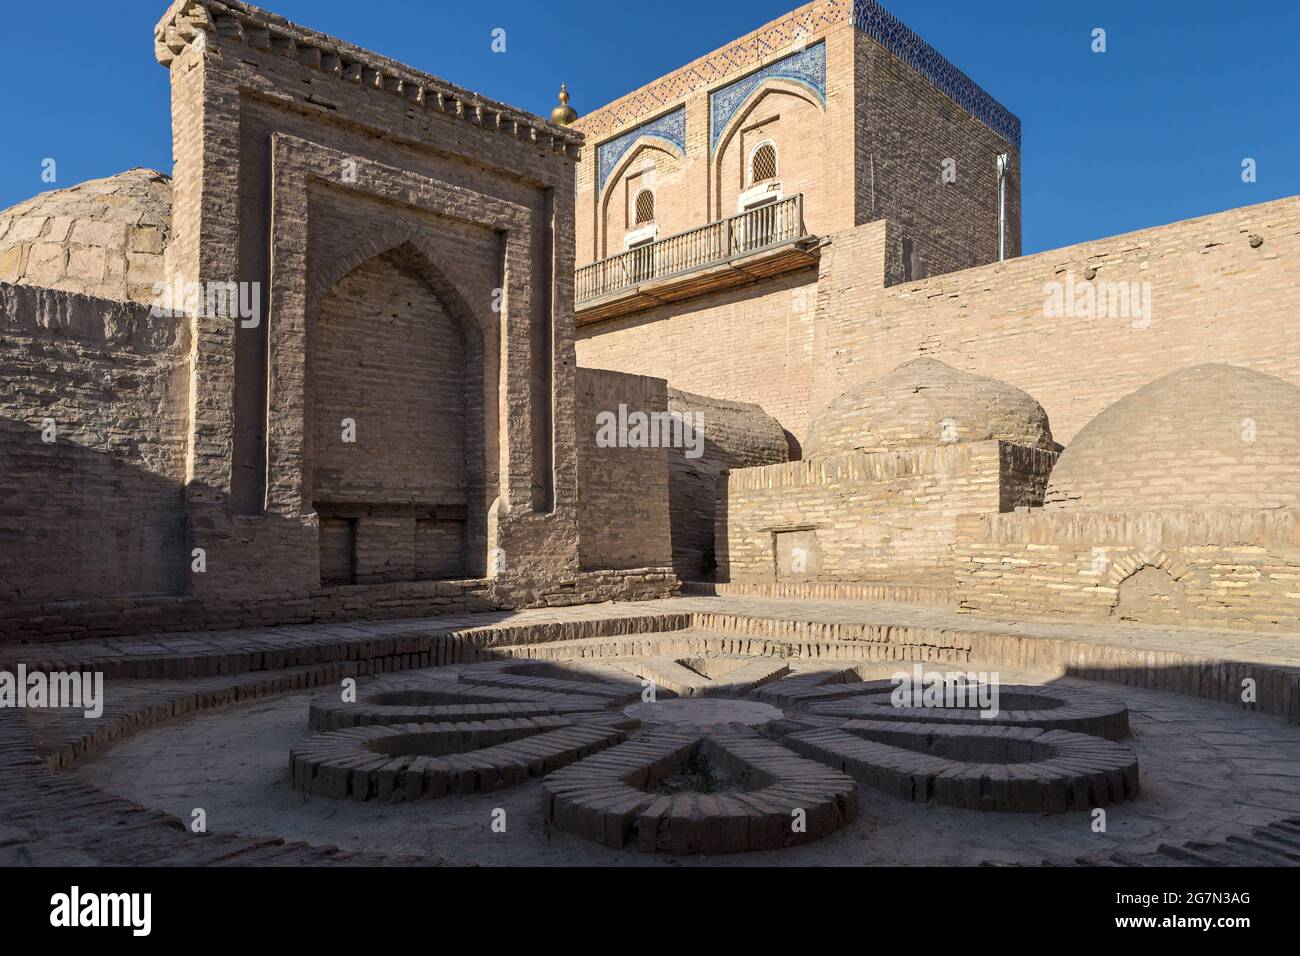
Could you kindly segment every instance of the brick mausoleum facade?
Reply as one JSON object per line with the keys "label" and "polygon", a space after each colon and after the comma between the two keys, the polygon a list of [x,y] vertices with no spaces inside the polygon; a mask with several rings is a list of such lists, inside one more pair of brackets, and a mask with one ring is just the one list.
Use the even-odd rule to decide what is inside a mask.
{"label": "brick mausoleum facade", "polygon": [[[1013,617],[1064,614],[1261,628],[1300,626],[1297,436],[1300,432],[1300,199],[1290,198],[1021,258],[1020,120],[873,0],[816,0],[569,124],[562,110],[549,122],[234,0],[176,0],[156,28],[156,56],[172,77],[173,176],[140,170],[46,194],[0,213],[0,465],[0,636],[31,641],[101,633],[411,615],[668,596],[684,578],[731,592],[903,599]],[[689,429],[675,441],[606,440],[598,423],[630,412]]]}

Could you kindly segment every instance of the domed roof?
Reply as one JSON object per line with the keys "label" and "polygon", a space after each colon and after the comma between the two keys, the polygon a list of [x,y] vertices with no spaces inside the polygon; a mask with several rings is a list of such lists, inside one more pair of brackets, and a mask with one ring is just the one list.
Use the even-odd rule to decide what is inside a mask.
{"label": "domed roof", "polygon": [[170,234],[171,210],[171,178],[160,172],[138,168],[113,176],[42,194],[0,212],[0,281],[40,286],[118,300],[154,301],[154,283],[164,283],[163,253]]}
{"label": "domed roof", "polygon": [[1080,431],[1061,456],[1051,474],[1044,503],[1047,508],[1093,511],[1256,509],[1300,506],[1300,388],[1268,374],[1230,365],[1208,364],[1182,369],[1150,383],[1103,410]]}
{"label": "domed roof", "polygon": [[856,451],[871,452],[998,439],[1032,447],[1055,449],[1046,412],[1029,394],[1000,381],[955,369],[928,356],[907,362],[889,373],[843,394],[814,420],[804,447],[805,458]]}

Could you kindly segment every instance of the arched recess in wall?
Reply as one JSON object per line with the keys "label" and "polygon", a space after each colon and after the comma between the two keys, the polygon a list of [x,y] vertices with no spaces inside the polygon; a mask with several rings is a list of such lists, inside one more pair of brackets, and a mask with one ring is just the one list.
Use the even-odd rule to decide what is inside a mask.
{"label": "arched recess in wall", "polygon": [[[821,181],[825,149],[822,135],[812,135],[809,124],[820,134],[824,117],[824,105],[818,93],[798,81],[785,78],[772,78],[762,83],[738,106],[718,136],[710,162],[710,219],[720,219],[736,214],[735,197],[749,185],[747,163],[753,146],[761,140],[773,141],[780,163],[778,178],[783,184],[782,194],[787,196],[800,192],[811,195],[805,184]],[[743,142],[742,134],[758,122],[770,118],[774,123],[764,125],[751,142]]]}
{"label": "arched recess in wall", "polygon": [[494,479],[497,441],[495,408],[489,408],[489,355],[483,327],[454,285],[414,233],[389,246],[376,236],[364,237],[350,254],[318,273],[309,313],[305,368],[304,493],[319,516],[322,584],[342,584],[486,576],[490,504],[497,494]]}
{"label": "arched recess in wall", "polygon": [[644,137],[635,142],[614,168],[607,180],[597,207],[597,233],[600,243],[598,257],[602,258],[622,252],[623,229],[611,229],[611,204],[624,195],[626,191],[623,185],[626,175],[634,168],[638,168],[646,155],[653,158],[656,170],[655,185],[650,187],[655,194],[657,214],[661,212],[658,207],[659,197],[658,185],[662,182],[662,177],[675,175],[681,162],[681,158],[655,138]]}

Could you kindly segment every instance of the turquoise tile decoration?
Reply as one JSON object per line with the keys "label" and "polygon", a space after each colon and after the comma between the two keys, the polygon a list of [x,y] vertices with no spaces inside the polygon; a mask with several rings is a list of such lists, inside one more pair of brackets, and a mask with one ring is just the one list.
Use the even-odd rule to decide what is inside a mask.
{"label": "turquoise tile decoration", "polygon": [[855,25],[896,57],[922,75],[938,90],[1018,150],[1021,142],[1021,121],[875,0],[855,0]]}
{"label": "turquoise tile decoration", "polygon": [[639,138],[648,137],[675,148],[680,155],[685,156],[685,106],[632,129],[612,139],[602,143],[597,148],[598,170],[599,175],[598,192],[602,190],[617,164]]}
{"label": "turquoise tile decoration", "polygon": [[773,62],[710,94],[710,154],[714,151],[721,133],[740,107],[759,86],[770,79],[785,79],[802,85],[815,94],[821,102],[825,103],[826,69],[826,50],[824,42],[818,42],[805,49]]}

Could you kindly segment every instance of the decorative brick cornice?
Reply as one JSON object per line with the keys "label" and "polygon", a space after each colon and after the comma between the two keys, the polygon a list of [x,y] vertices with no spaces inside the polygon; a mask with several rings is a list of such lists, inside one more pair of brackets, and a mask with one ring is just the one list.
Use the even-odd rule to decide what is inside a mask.
{"label": "decorative brick cornice", "polygon": [[766,66],[793,49],[800,49],[823,38],[830,29],[847,21],[924,77],[943,94],[1019,150],[1022,124],[1015,116],[875,0],[815,0],[653,82],[580,118],[576,123],[593,141],[606,138],[654,113],[679,104],[693,91],[713,88],[729,79]]}
{"label": "decorative brick cornice", "polygon": [[300,26],[271,13],[238,0],[176,0],[155,28],[155,52],[159,63],[168,67],[201,33],[275,54],[344,81],[389,93],[425,107],[454,116],[478,126],[561,151],[580,148],[584,138],[580,132],[553,124],[538,116],[482,96],[372,52]]}
{"label": "decorative brick cornice", "polygon": [[831,26],[852,20],[854,9],[853,0],[817,0],[775,20],[753,32],[696,60],[656,81],[580,118],[576,124],[592,139],[603,138],[626,126],[639,123],[643,117],[684,101],[687,95],[697,90],[709,88],[784,55],[792,45],[816,43]]}
{"label": "decorative brick cornice", "polygon": [[875,0],[854,0],[855,26],[907,65],[926,78],[932,86],[1017,149],[1021,141],[1021,124],[1019,119]]}

